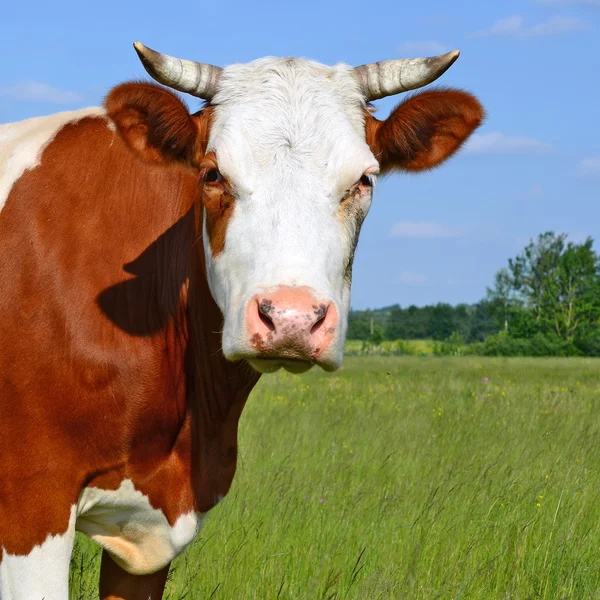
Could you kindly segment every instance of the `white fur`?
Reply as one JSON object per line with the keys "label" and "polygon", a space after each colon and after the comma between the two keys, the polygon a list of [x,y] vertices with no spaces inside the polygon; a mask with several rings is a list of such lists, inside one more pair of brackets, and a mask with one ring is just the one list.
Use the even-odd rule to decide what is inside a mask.
{"label": "white fur", "polygon": [[78,504],[76,529],[87,535],[102,547],[108,550],[115,561],[128,572],[134,574],[152,573],[162,568],[180,554],[192,540],[201,527],[203,516],[192,511],[179,517],[172,527],[162,511],[152,507],[147,496],[138,491],[130,480],[124,480],[118,489],[113,491],[87,487],[82,493]]}
{"label": "white fur", "polygon": [[66,124],[91,116],[105,116],[105,110],[97,107],[92,107],[73,111],[59,113],[44,117],[33,118],[18,122],[0,125],[0,209],[1,211],[14,184],[26,170],[32,169],[39,165],[43,151],[56,135]]}
{"label": "white fur", "polygon": [[19,556],[11,555],[3,550],[0,559],[0,600],[68,600],[68,580],[70,560],[74,541],[75,531],[76,507],[72,507],[70,521],[66,532],[61,535],[51,535],[40,545],[35,547],[27,556]]}
{"label": "white fur", "polygon": [[[340,202],[345,192],[368,170],[377,170],[378,164],[365,140],[364,125],[364,101],[350,67],[343,65],[330,67],[306,60],[267,58],[244,65],[233,65],[224,69],[218,94],[214,98],[214,117],[207,150],[215,152],[220,171],[234,187],[235,205],[227,230],[224,250],[213,258],[205,230],[204,241],[211,291],[224,314],[223,351],[231,359],[242,357],[250,349],[245,324],[245,309],[250,298],[263,290],[282,285],[310,287],[317,299],[335,303],[341,321],[327,358],[335,367],[341,362],[349,300],[349,283],[344,277],[344,265],[353,249],[354,229],[340,218]],[[369,210],[371,197],[360,199],[363,215]]]}

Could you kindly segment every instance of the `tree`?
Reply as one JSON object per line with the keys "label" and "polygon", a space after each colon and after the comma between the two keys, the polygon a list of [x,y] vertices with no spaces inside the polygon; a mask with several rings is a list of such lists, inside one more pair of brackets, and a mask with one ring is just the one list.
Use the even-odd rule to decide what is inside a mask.
{"label": "tree", "polygon": [[504,268],[496,272],[494,288],[487,288],[487,301],[489,306],[490,312],[493,316],[499,329],[508,332],[510,319],[521,309],[521,303],[517,295],[516,284],[508,269]]}
{"label": "tree", "polygon": [[556,280],[554,287],[554,294],[549,297],[550,303],[548,309],[557,335],[565,339],[572,339],[578,331],[586,333],[597,324],[600,316],[600,275],[598,258],[592,248],[593,241],[589,236],[584,243],[580,244],[569,243],[560,257]]}
{"label": "tree", "polygon": [[455,328],[453,319],[454,313],[453,307],[451,305],[443,303],[439,303],[433,307],[432,307],[429,325],[429,333],[428,337],[435,340],[444,340],[451,336]]}
{"label": "tree", "polygon": [[567,242],[567,235],[547,232],[538,236],[537,241],[531,241],[520,254],[508,261],[508,268],[502,269],[496,274],[494,288],[488,291],[488,301],[495,320],[510,337],[529,338],[539,333],[553,334],[567,341],[597,328],[600,315],[600,265],[598,257],[593,249],[593,241],[590,237],[582,243]]}
{"label": "tree", "polygon": [[384,328],[380,325],[375,325],[374,328],[372,335],[370,336],[370,340],[373,344],[377,346],[381,344],[383,342],[384,338]]}
{"label": "tree", "polygon": [[515,291],[519,294],[521,300],[531,313],[541,330],[545,329],[547,324],[544,320],[549,317],[548,310],[557,292],[556,284],[560,267],[560,258],[565,248],[566,233],[557,235],[552,232],[548,232],[539,235],[536,242],[532,241],[526,246],[522,253],[513,259],[509,259],[509,266]]}
{"label": "tree", "polygon": [[497,333],[502,328],[497,326],[492,316],[492,311],[489,301],[483,300],[470,308],[470,328],[469,335],[465,338],[467,342],[483,342],[488,335]]}
{"label": "tree", "polygon": [[370,325],[367,321],[359,319],[355,319],[349,318],[348,328],[347,335],[348,339],[359,340],[368,340],[370,336]]}

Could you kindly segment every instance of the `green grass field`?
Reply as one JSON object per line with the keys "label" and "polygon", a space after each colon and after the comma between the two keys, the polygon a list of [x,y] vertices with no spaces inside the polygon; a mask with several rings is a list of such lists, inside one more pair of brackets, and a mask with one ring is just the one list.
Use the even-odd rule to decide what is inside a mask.
{"label": "green grass field", "polygon": [[[239,468],[230,494],[208,517],[195,543],[173,565],[166,597],[173,599],[459,599],[600,599],[600,361],[577,359],[406,358],[348,358],[342,371],[328,375],[315,370],[299,377],[285,373],[263,378],[250,399],[242,419]],[[85,540],[73,555],[72,598],[94,598],[99,559]]]}

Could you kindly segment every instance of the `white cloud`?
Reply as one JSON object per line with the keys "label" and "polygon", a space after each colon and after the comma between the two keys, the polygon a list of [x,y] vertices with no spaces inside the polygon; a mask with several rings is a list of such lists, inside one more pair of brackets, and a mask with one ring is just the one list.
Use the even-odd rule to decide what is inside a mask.
{"label": "white cloud", "polygon": [[70,104],[82,101],[82,96],[76,92],[64,91],[58,89],[45,83],[33,81],[26,81],[7,86],[0,86],[0,96],[19,101],[30,101],[45,102],[53,104]]}
{"label": "white cloud", "polygon": [[592,7],[596,7],[600,8],[600,0],[537,0],[537,4],[550,5],[566,5],[577,6]]}
{"label": "white cloud", "polygon": [[398,48],[398,52],[403,56],[431,56],[443,54],[449,51],[449,48],[443,44],[437,41],[411,41],[401,44]]}
{"label": "white cloud", "polygon": [[573,17],[553,16],[545,22],[529,26],[525,26],[524,20],[523,16],[516,15],[504,18],[497,21],[489,28],[472,33],[467,37],[478,38],[498,36],[518,38],[527,38],[542,37],[558,35],[570,32],[586,30],[591,28],[591,24],[583,19]]}
{"label": "white cloud", "polygon": [[427,283],[428,277],[421,273],[412,272],[408,271],[404,271],[399,274],[398,278],[398,282],[402,284],[409,285],[421,285]]}
{"label": "white cloud", "polygon": [[484,134],[473,134],[464,147],[464,151],[471,154],[494,153],[506,153],[526,151],[533,152],[544,152],[550,150],[552,146],[535,138],[519,136],[508,136],[500,132],[492,132]]}
{"label": "white cloud", "polygon": [[487,37],[497,35],[513,35],[522,28],[523,21],[523,17],[519,16],[513,16],[498,20],[488,29],[475,32],[469,35],[469,37]]}
{"label": "white cloud", "polygon": [[457,228],[448,227],[436,222],[423,222],[403,221],[393,225],[391,232],[392,237],[400,238],[423,239],[448,238],[461,236],[464,232]]}
{"label": "white cloud", "polygon": [[578,167],[577,174],[582,177],[589,176],[600,176],[600,157],[593,157],[582,160]]}

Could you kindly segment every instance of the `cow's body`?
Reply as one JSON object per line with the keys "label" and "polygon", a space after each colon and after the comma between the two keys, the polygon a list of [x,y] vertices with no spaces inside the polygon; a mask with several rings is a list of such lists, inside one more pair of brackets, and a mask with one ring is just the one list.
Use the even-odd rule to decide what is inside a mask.
{"label": "cow's body", "polygon": [[[11,154],[22,166],[39,166],[20,174],[15,164],[16,182],[8,182],[7,197],[0,216],[0,598],[62,598],[75,526],[108,549],[130,573],[150,573],[163,568],[191,541],[207,511],[227,492],[236,466],[236,424],[249,391],[258,378],[248,367],[227,362],[220,352],[221,316],[201,278],[195,290],[188,287],[194,252],[194,212],[197,184],[190,172],[180,166],[160,167],[141,162],[127,148],[107,119],[94,112],[69,115],[66,126],[56,118],[0,127],[0,140],[9,127],[22,129]],[[48,578],[33,577],[47,558],[50,562]],[[56,574],[56,554],[63,552],[62,576]],[[190,324],[188,304],[202,317]],[[23,575],[32,581],[33,588],[21,589]],[[26,132],[37,132],[38,138],[32,144]],[[5,169],[3,181],[15,178]]]}
{"label": "cow's body", "polygon": [[[426,92],[398,106],[385,122],[373,118],[366,103],[405,86],[391,62],[354,69],[344,65],[330,67],[296,59],[267,59],[224,69],[168,60],[147,50],[146,61],[165,62],[179,77],[175,86],[212,101],[193,116],[169,90],[145,83],[124,84],[113,89],[105,101],[106,109],[91,109],[0,126],[0,506],[0,599],[5,600],[67,600],[68,568],[75,530],[83,531],[104,548],[100,588],[102,599],[148,600],[161,597],[170,561],[195,537],[204,515],[229,489],[236,467],[238,422],[246,400],[260,373],[282,368],[299,373],[316,364],[332,370],[341,364],[350,291],[352,261],[360,228],[370,206],[374,181],[379,171],[431,169],[453,154],[481,121],[484,112],[474,96],[455,90]],[[440,58],[409,62],[409,71],[424,85],[455,61],[457,52]]]}

